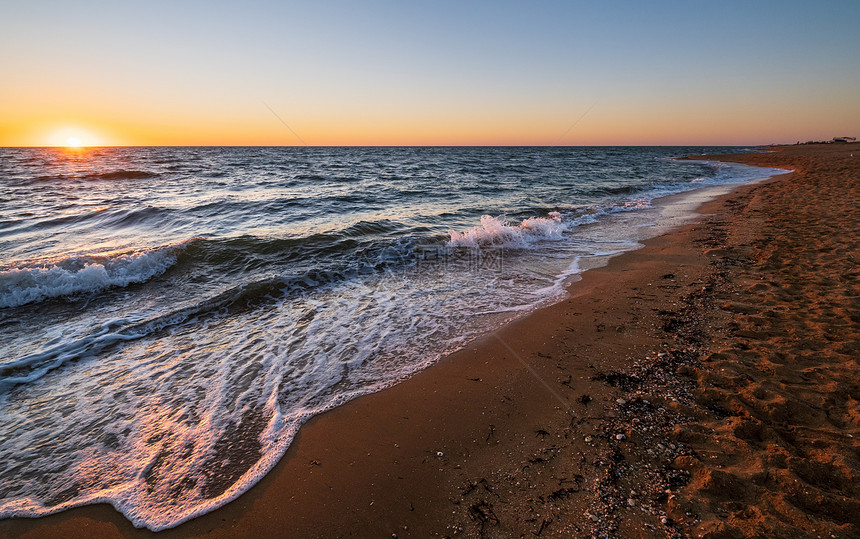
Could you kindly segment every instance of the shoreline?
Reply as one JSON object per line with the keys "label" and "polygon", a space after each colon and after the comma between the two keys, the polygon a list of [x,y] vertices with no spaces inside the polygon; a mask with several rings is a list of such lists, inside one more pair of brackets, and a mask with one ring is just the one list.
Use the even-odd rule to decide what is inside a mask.
{"label": "shoreline", "polygon": [[[606,266],[588,270],[568,288],[569,298],[534,312],[482,338],[394,387],[359,398],[307,421],[275,468],[241,497],[219,509],[160,533],[135,528],[109,505],[90,505],[35,519],[0,520],[0,537],[168,536],[249,537],[262,534],[310,537],[398,535],[419,537],[461,534],[501,536],[531,532],[548,536],[602,532],[638,536],[665,536],[669,529],[713,531],[710,517],[684,523],[683,516],[696,500],[681,508],[684,488],[717,481],[688,462],[709,442],[671,429],[654,417],[656,433],[647,440],[630,425],[629,408],[663,399],[663,420],[685,414],[704,425],[709,417],[696,418],[697,400],[650,395],[659,384],[649,380],[645,389],[625,385],[622,373],[637,363],[661,363],[663,356],[677,361],[676,369],[699,372],[702,357],[713,353],[715,337],[682,334],[699,321],[686,321],[683,311],[697,300],[694,293],[709,286],[714,257],[729,257],[718,231],[732,224],[714,224],[714,215],[731,214],[754,198],[761,187],[775,184],[771,181],[740,186],[698,210],[711,215],[644,242],[646,247],[613,257]],[[671,493],[662,500],[645,501],[643,494],[611,493],[619,484],[651,484],[633,472],[610,481],[606,470],[633,469],[634,463],[664,473]],[[722,156],[727,160],[786,167],[785,151],[793,152],[798,172],[778,177],[802,182],[818,147],[808,151],[779,148],[777,152]],[[659,445],[673,448],[654,458],[646,453]],[[634,504],[623,508],[604,501],[616,499]],[[695,507],[698,517],[707,516],[707,508]],[[734,226],[745,226],[736,213]],[[654,410],[638,413],[642,419]]]}

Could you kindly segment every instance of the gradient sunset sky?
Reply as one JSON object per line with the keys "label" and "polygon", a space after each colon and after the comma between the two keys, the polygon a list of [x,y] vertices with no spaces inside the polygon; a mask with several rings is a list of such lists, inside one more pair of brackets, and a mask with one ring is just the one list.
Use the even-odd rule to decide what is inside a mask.
{"label": "gradient sunset sky", "polygon": [[860,135],[860,1],[807,2],[465,2],[121,2],[9,0],[0,5],[0,146],[61,145],[73,137],[92,145],[333,145],[614,145],[761,144]]}

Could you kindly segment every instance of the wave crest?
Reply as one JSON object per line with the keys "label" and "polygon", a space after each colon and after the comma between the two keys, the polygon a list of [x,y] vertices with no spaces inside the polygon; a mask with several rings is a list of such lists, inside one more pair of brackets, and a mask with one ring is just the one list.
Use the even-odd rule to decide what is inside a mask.
{"label": "wave crest", "polygon": [[119,180],[142,179],[148,179],[158,177],[159,175],[153,172],[140,170],[127,170],[122,169],[110,172],[93,174],[84,177],[88,179],[99,180]]}
{"label": "wave crest", "polygon": [[0,308],[15,307],[52,298],[99,292],[111,287],[124,287],[130,284],[143,282],[163,273],[176,263],[178,252],[184,244],[176,244],[150,250],[114,255],[94,255],[69,257],[50,264],[36,266],[12,268],[0,272]]}
{"label": "wave crest", "polygon": [[47,175],[41,175],[34,178],[35,182],[47,182],[71,180],[102,180],[111,181],[124,180],[147,179],[156,178],[161,175],[154,172],[142,170],[132,170],[120,169],[115,171],[80,175],[67,174]]}
{"label": "wave crest", "polygon": [[562,239],[562,234],[567,228],[559,212],[550,212],[547,217],[532,217],[524,220],[519,224],[510,224],[505,218],[498,218],[487,215],[481,216],[481,225],[461,233],[453,230],[449,231],[450,239],[448,243],[448,247],[473,247],[490,246],[516,248],[525,248],[537,241],[546,240],[558,241]]}

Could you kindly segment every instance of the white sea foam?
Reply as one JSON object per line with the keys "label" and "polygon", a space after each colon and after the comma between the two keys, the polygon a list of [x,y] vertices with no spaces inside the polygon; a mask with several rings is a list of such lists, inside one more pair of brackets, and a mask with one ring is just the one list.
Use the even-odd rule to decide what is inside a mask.
{"label": "white sea foam", "polygon": [[176,263],[178,246],[172,245],[144,251],[109,256],[99,255],[75,256],[47,264],[16,267],[0,272],[0,308],[15,307],[52,298],[99,292],[110,287],[124,287],[130,284],[143,282],[163,273]]}
{"label": "white sea foam", "polygon": [[651,207],[650,199],[637,199],[635,200],[612,203],[605,207],[592,206],[565,214],[555,211],[549,212],[547,217],[533,217],[523,220],[518,224],[512,223],[503,216],[497,217],[483,215],[480,220],[480,225],[461,233],[450,229],[448,247],[466,247],[470,248],[499,247],[522,249],[533,247],[539,242],[548,241],[559,241],[564,238],[563,233],[572,228],[598,222],[601,217],[614,213],[646,209]]}
{"label": "white sea foam", "polygon": [[[64,462],[64,470],[44,474],[40,483],[10,482],[8,498],[0,501],[0,516],[36,516],[87,503],[109,502],[138,526],[157,530],[171,527],[233,499],[259,480],[281,457],[301,424],[314,415],[361,395],[391,385],[456,349],[481,332],[516,316],[519,312],[494,311],[501,297],[519,293],[523,302],[531,299],[515,286],[496,283],[489,274],[455,273],[470,281],[445,279],[452,267],[433,267],[427,279],[405,279],[397,275],[369,276],[316,288],[308,296],[282,298],[275,308],[198,319],[193,326],[170,326],[156,340],[130,340],[106,353],[104,362],[70,362],[60,377],[66,382],[58,388],[49,375],[19,390],[63,403],[65,415],[51,414],[48,408],[35,411],[19,402],[4,401],[5,412],[0,422],[13,436],[0,446],[0,462],[17,462],[26,455],[28,468],[53,470],[51,463]],[[259,459],[215,496],[206,495],[207,479],[237,465],[218,443],[237,435],[229,430],[249,423],[247,412],[259,413],[263,430],[244,434],[252,447],[260,442]],[[456,312],[479,309],[488,316],[452,324],[448,313],[432,308],[444,301]],[[72,485],[81,492],[57,503],[51,500]],[[94,339],[113,339],[119,335],[106,326]],[[76,447],[83,440],[91,440],[84,449]]]}
{"label": "white sea foam", "polygon": [[514,248],[524,248],[538,241],[545,240],[557,241],[562,239],[562,232],[567,228],[559,212],[551,212],[548,217],[535,217],[526,219],[517,224],[511,224],[503,217],[498,218],[488,215],[481,216],[481,224],[462,233],[453,230],[449,231],[450,239],[447,246],[454,247],[471,247],[492,246]]}

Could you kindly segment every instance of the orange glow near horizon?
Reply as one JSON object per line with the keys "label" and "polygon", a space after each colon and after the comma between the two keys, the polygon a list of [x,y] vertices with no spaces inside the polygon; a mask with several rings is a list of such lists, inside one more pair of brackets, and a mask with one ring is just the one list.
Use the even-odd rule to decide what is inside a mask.
{"label": "orange glow near horizon", "polygon": [[501,99],[480,101],[467,94],[434,99],[418,97],[390,103],[377,98],[354,102],[344,99],[337,102],[308,96],[299,103],[284,99],[271,99],[265,103],[248,99],[234,104],[209,101],[153,102],[142,108],[132,98],[118,97],[111,103],[92,95],[60,101],[45,107],[22,94],[7,114],[0,114],[0,146],[69,146],[69,139],[78,139],[80,147],[107,146],[301,146],[303,141],[312,146],[422,146],[521,145],[525,146],[654,145],[758,145],[852,136],[860,116],[836,102],[815,100],[788,116],[784,111],[793,107],[792,100],[777,98],[743,100],[728,96],[708,101],[700,97],[629,96],[623,93],[603,95],[598,101],[591,92],[569,101],[558,97],[545,102],[518,95],[511,103]]}
{"label": "orange glow near horizon", "polygon": [[45,135],[38,136],[33,145],[55,147],[61,147],[71,149],[77,149],[94,146],[99,146],[106,145],[106,141],[93,133],[91,129],[74,126],[68,126],[51,130]]}
{"label": "orange glow near horizon", "polygon": [[[219,109],[217,116],[203,109],[162,108],[156,111],[103,112],[89,104],[74,111],[58,107],[44,115],[18,108],[0,124],[0,146],[42,146],[65,147],[121,146],[298,146],[303,145],[290,128],[310,146],[422,146],[521,145],[525,146],[654,145],[758,145],[830,138],[844,131],[853,137],[849,124],[854,119],[826,103],[817,103],[804,113],[786,117],[780,105],[763,103],[756,116],[730,114],[741,106],[731,101],[706,107],[695,102],[663,104],[607,99],[602,99],[570,129],[588,107],[587,99],[575,104],[512,107],[504,111],[500,106],[461,103],[416,110],[405,107],[387,108],[379,103],[358,112],[346,104],[337,109],[326,109],[326,104],[310,103],[302,110],[291,110],[288,104],[272,102],[272,107],[291,128],[285,127],[266,107],[255,102],[235,110]],[[70,118],[62,123],[47,116]]]}

